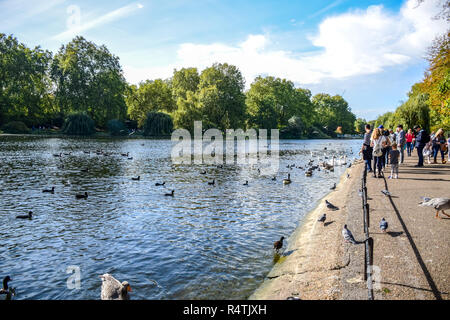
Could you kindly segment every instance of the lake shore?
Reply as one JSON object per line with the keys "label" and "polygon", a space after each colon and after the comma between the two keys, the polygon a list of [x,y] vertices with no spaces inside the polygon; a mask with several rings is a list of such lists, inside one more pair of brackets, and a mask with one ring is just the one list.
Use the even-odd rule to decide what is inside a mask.
{"label": "lake shore", "polygon": [[[331,192],[321,200],[316,208],[307,215],[301,224],[288,239],[288,246],[277,263],[273,268],[259,288],[250,296],[248,300],[285,300],[289,297],[298,297],[304,300],[333,300],[340,299],[344,296],[345,285],[342,279],[341,270],[345,269],[350,263],[350,255],[346,255],[349,247],[343,243],[341,232],[343,225],[347,223],[349,201],[354,202],[358,200],[357,191],[361,182],[361,176],[364,166],[362,161],[358,161],[342,175],[336,190]],[[326,209],[325,200],[329,201],[340,208],[339,212]],[[324,213],[328,214],[325,225],[316,221]],[[346,178],[348,173],[351,178]],[[360,278],[355,282],[361,282]]]}

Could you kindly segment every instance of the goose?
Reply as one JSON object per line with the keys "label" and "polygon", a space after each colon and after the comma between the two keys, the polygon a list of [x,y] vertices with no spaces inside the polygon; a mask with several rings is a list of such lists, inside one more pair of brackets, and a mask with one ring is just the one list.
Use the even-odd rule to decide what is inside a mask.
{"label": "goose", "polygon": [[140,176],[139,176],[136,178],[132,177],[132,180],[135,181],[140,181]]}
{"label": "goose", "polygon": [[125,153],[122,153],[121,156],[125,157],[129,157],[129,152]]}
{"label": "goose", "polygon": [[273,176],[272,181],[277,181],[277,179],[278,178],[274,177]]}
{"label": "goose", "polygon": [[212,182],[208,182],[208,185],[213,185],[214,187],[215,183],[215,178]]}
{"label": "goose", "polygon": [[423,198],[423,200],[420,204],[421,206],[425,206],[434,207],[436,211],[436,215],[435,218],[440,218],[439,215],[439,211],[440,211],[449,218],[450,216],[443,211],[445,210],[449,210],[450,208],[450,199],[448,198],[432,198],[434,199],[428,198]]}
{"label": "goose", "polygon": [[31,221],[33,213],[32,211],[29,211],[28,215],[21,215],[16,217],[16,219],[30,219]]}
{"label": "goose", "polygon": [[305,172],[305,176],[307,177],[311,177],[312,175],[312,171],[309,170]]}
{"label": "goose", "polygon": [[249,182],[247,181],[242,185],[245,186],[249,186]]}
{"label": "goose", "polygon": [[79,194],[76,195],[76,199],[87,199],[88,197],[88,193],[86,192],[83,194],[85,195]]}
{"label": "goose", "polygon": [[165,196],[170,197],[174,197],[174,194],[175,190],[172,190],[171,193],[166,193]]}
{"label": "goose", "polygon": [[101,296],[101,300],[130,300],[129,292],[133,292],[132,291],[131,287],[127,281],[121,283],[110,274],[105,274],[99,277],[102,279]]}
{"label": "goose", "polygon": [[62,152],[58,154],[53,154],[54,158],[55,157],[61,158],[62,156]]}
{"label": "goose", "polygon": [[133,157],[129,157],[128,160],[133,160]]}
{"label": "goose", "polygon": [[3,286],[1,290],[0,288],[0,294],[4,294],[8,295],[12,293],[12,288],[9,288],[7,283],[13,280],[9,277],[11,276],[6,276],[3,280]]}
{"label": "goose", "polygon": [[283,240],[286,238],[282,237],[281,238],[280,240],[275,242],[274,244],[274,248],[276,251],[277,253],[283,246]]}
{"label": "goose", "polygon": [[287,185],[285,184],[291,184],[291,182],[292,182],[290,178],[290,174],[288,174],[288,178],[283,180],[283,184]]}
{"label": "goose", "polygon": [[164,183],[156,183],[155,186],[165,186],[166,182],[162,182]]}
{"label": "goose", "polygon": [[85,168],[87,169],[81,169],[81,172],[88,173],[89,172],[89,168]]}
{"label": "goose", "polygon": [[43,190],[43,193],[54,193],[55,189],[55,188],[53,185],[52,189],[48,190],[48,189]]}

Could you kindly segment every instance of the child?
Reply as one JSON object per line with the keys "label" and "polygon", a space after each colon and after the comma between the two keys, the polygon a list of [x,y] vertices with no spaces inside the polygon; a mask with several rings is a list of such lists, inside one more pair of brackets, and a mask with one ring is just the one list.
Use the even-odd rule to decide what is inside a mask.
{"label": "child", "polygon": [[428,164],[431,164],[431,157],[433,153],[432,150],[433,144],[431,139],[425,146],[423,150],[423,154],[427,159]]}
{"label": "child", "polygon": [[398,172],[399,160],[400,152],[401,151],[397,150],[397,144],[395,143],[393,143],[391,147],[392,147],[392,149],[389,154],[390,158],[391,172],[391,176],[389,176],[389,179],[398,179]]}

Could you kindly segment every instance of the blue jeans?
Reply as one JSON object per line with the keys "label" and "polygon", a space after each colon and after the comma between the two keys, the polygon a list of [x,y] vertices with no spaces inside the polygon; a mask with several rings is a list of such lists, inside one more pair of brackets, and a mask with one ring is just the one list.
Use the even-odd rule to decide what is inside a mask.
{"label": "blue jeans", "polygon": [[368,172],[371,171],[372,171],[372,167],[371,162],[373,160],[365,160],[365,167]]}
{"label": "blue jeans", "polygon": [[413,150],[413,146],[412,142],[407,142],[406,145],[407,152],[408,156],[411,156],[411,154]]}
{"label": "blue jeans", "polygon": [[381,175],[382,168],[383,166],[384,160],[383,156],[379,156],[381,157],[374,157],[374,176],[376,175],[376,171],[378,168],[378,174]]}
{"label": "blue jeans", "polygon": [[435,163],[437,159],[436,159],[439,152],[440,150],[442,160],[444,160],[444,151],[441,150],[440,145],[434,145],[433,148],[433,156]]}
{"label": "blue jeans", "polygon": [[417,146],[416,148],[418,153],[419,163],[418,161],[418,166],[423,166],[423,160],[424,162],[423,153],[424,146]]}

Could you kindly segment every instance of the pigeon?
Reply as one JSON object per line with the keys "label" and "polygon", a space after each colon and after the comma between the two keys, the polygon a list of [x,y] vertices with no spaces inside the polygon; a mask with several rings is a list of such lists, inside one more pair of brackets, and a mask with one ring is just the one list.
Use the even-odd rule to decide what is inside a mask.
{"label": "pigeon", "polygon": [[331,190],[335,190],[337,186],[335,182],[334,185],[334,186],[329,189]]}
{"label": "pigeon", "polygon": [[350,174],[347,174],[347,179],[351,178],[350,177]]}
{"label": "pigeon", "polygon": [[420,203],[421,206],[427,206],[434,207],[436,210],[436,218],[440,218],[439,215],[439,211],[440,211],[449,218],[450,216],[443,211],[445,210],[449,210],[450,208],[450,199],[448,198],[432,198],[434,199],[428,198],[423,198],[423,202]]}
{"label": "pigeon", "polygon": [[386,232],[386,231],[388,228],[388,222],[384,219],[386,218],[382,218],[382,220],[380,222],[380,228],[382,232]]}
{"label": "pigeon", "polygon": [[347,227],[347,225],[344,225],[344,227],[342,231],[342,235],[343,235],[345,241],[353,244],[357,244],[357,243],[353,236],[351,232]]}
{"label": "pigeon", "polygon": [[391,193],[387,190],[382,190],[381,192],[386,196],[391,196]]}
{"label": "pigeon", "polygon": [[325,223],[326,219],[326,214],[323,214],[323,216],[322,214],[318,220],[318,222],[320,222]]}
{"label": "pigeon", "polygon": [[283,240],[286,238],[282,237],[281,238],[280,240],[275,242],[274,245],[274,249],[278,252],[283,246]]}
{"label": "pigeon", "polygon": [[30,219],[31,221],[33,213],[32,211],[29,211],[28,215],[21,215],[16,217],[16,219]]}
{"label": "pigeon", "polygon": [[339,210],[339,208],[335,206],[326,200],[325,200],[327,208],[331,210],[335,211]]}

